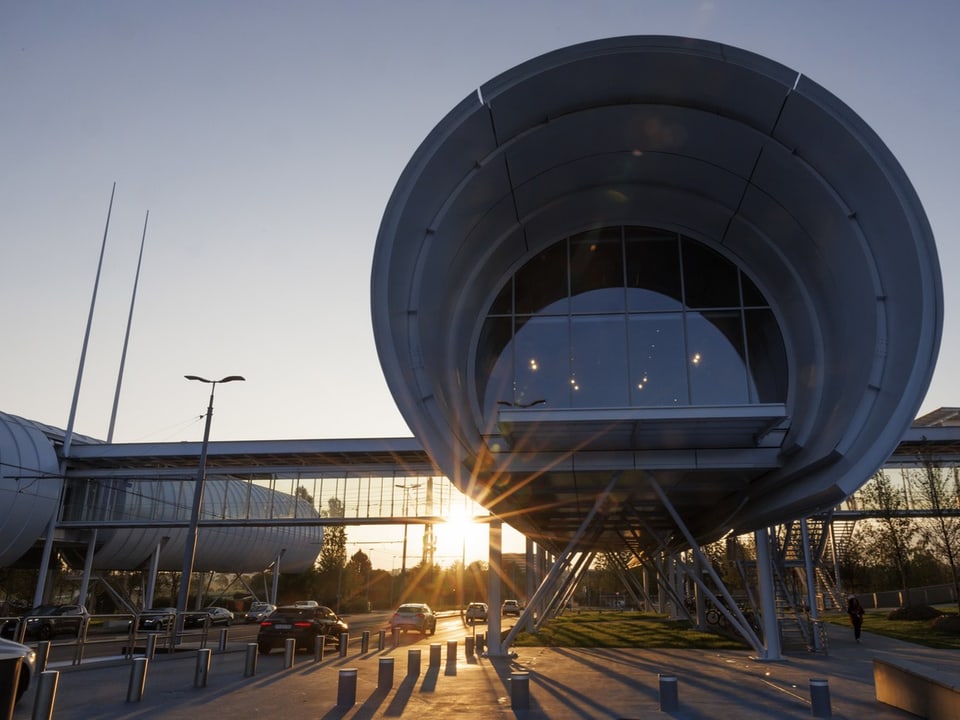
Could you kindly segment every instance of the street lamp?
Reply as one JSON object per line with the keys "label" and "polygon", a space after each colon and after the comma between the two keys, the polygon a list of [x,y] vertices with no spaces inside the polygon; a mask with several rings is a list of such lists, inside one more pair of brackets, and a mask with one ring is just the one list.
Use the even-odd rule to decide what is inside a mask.
{"label": "street lamp", "polygon": [[[400,579],[400,599],[403,600],[406,588],[405,582],[407,550],[408,523],[404,522],[403,527],[402,561]],[[420,482],[412,485],[400,484],[395,484],[395,487],[402,489],[404,491],[403,512],[405,518],[408,513],[408,496],[407,491],[416,489],[420,487]]]}
{"label": "street lamp", "polygon": [[181,577],[176,608],[178,613],[177,630],[182,631],[183,616],[189,595],[190,580],[193,573],[197,543],[199,517],[204,491],[206,462],[213,408],[215,385],[236,381],[245,381],[244,377],[237,375],[228,376],[218,380],[210,380],[194,375],[185,375],[185,379],[211,384],[211,391],[206,415],[204,432],[195,487],[190,521],[185,546]]}

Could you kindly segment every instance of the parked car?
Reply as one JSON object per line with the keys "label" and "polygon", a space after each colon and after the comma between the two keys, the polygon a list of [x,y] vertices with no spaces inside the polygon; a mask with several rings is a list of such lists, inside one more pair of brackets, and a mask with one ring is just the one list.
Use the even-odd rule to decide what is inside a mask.
{"label": "parked car", "polygon": [[176,608],[170,607],[158,607],[144,610],[140,613],[137,626],[139,630],[150,632],[162,632],[171,628],[175,621],[177,612]]}
{"label": "parked car", "polygon": [[487,622],[488,618],[488,607],[486,603],[480,602],[471,602],[466,609],[465,617],[467,624],[471,625],[480,622]]}
{"label": "parked car", "polygon": [[390,624],[391,629],[398,628],[404,632],[411,630],[416,630],[422,634],[435,634],[437,620],[436,615],[426,603],[403,603],[391,617]]}
{"label": "parked car", "polygon": [[[88,621],[90,616],[85,607],[78,605],[43,605],[30,610],[20,621],[26,623],[23,638],[45,640],[64,635],[77,637]],[[6,621],[0,635],[9,639],[15,639],[18,628],[18,621]]]}
{"label": "parked car", "polygon": [[19,701],[25,693],[36,670],[36,653],[31,647],[5,639],[0,638],[0,655],[17,654],[21,656],[21,665],[18,685],[16,691],[15,703]]}
{"label": "parked car", "polygon": [[296,649],[313,649],[316,636],[323,636],[325,644],[331,637],[334,645],[339,649],[341,633],[348,633],[348,624],[340,618],[328,607],[318,605],[314,607],[282,606],[278,608],[260,623],[257,639],[260,654],[269,654],[274,648],[284,648],[286,638],[296,639]]}
{"label": "parked car", "polygon": [[197,612],[186,615],[184,621],[184,627],[202,627],[209,618],[209,626],[220,625],[228,626],[233,623],[234,614],[225,608],[214,606],[209,606]]}
{"label": "parked car", "polygon": [[519,601],[512,599],[508,599],[503,602],[501,609],[502,616],[511,615],[519,616],[521,613],[521,607]]}
{"label": "parked car", "polygon": [[277,609],[275,605],[264,602],[254,602],[244,616],[245,622],[249,623],[254,622],[261,622]]}

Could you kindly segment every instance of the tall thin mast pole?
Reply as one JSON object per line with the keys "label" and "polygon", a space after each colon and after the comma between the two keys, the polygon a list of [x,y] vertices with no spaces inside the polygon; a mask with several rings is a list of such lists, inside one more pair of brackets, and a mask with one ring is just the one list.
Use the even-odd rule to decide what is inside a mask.
{"label": "tall thin mast pole", "polygon": [[125,364],[125,360],[127,352],[137,291],[149,214],[147,209],[142,235],[137,267],[129,311],[117,381],[110,421],[106,440],[108,444],[112,442]]}
{"label": "tall thin mast pole", "polygon": [[72,440],[73,429],[81,385],[86,355],[97,295],[109,226],[116,184],[114,181],[113,185],[101,247],[98,265],[82,347],[73,397],[63,445],[62,455],[64,458],[68,457]]}

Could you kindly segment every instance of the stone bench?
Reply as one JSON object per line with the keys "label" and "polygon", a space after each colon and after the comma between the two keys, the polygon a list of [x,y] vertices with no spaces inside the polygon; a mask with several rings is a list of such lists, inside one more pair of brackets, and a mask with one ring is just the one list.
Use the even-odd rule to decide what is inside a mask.
{"label": "stone bench", "polygon": [[933,667],[907,661],[874,658],[873,663],[876,698],[881,702],[931,720],[954,720],[960,717],[960,679],[956,675],[942,672]]}

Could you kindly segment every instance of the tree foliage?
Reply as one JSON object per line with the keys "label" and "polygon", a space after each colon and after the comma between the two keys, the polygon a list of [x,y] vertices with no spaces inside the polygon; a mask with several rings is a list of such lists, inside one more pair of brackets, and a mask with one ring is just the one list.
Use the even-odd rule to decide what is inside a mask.
{"label": "tree foliage", "polygon": [[867,558],[873,558],[874,562],[889,564],[896,569],[902,596],[906,600],[909,587],[911,564],[915,550],[919,530],[916,520],[903,514],[908,507],[906,489],[892,482],[887,474],[880,470],[861,490],[860,499],[866,509],[877,511],[877,519],[864,527],[872,528],[872,532],[860,532],[861,548]]}
{"label": "tree foliage", "polygon": [[954,589],[954,594],[958,599],[958,610],[960,610],[960,535],[960,518],[946,512],[948,510],[957,510],[960,488],[956,467],[952,472],[935,464],[927,459],[921,469],[909,472],[908,478],[915,504],[921,509],[929,511],[929,515],[920,521],[919,534],[925,545],[944,562],[949,572]]}

